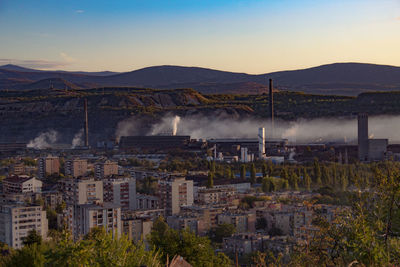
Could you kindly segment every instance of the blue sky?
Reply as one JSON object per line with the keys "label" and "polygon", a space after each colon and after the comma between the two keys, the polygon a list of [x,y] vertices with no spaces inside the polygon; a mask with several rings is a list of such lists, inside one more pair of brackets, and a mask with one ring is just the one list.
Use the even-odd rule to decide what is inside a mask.
{"label": "blue sky", "polygon": [[0,0],[0,65],[10,63],[45,69],[57,69],[98,71],[102,70],[127,71],[154,65],[174,65],[197,66],[240,72],[261,73],[289,69],[295,69],[336,62],[365,62],[381,64],[400,65],[400,1],[396,0],[254,0],[163,0],[159,1],[153,0],[66,0]]}

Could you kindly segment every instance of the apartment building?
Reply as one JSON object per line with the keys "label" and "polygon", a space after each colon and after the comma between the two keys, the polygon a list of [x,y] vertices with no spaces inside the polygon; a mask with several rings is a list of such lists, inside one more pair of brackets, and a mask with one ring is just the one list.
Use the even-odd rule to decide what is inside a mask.
{"label": "apartment building", "polygon": [[31,230],[34,230],[45,239],[47,237],[48,225],[48,221],[46,217],[46,211],[42,210],[42,206],[33,205],[11,204],[0,205],[0,241],[12,247],[17,249],[23,247],[23,241],[28,235]]}
{"label": "apartment building", "polygon": [[132,178],[128,178],[124,177],[125,178],[110,178],[103,180],[103,190],[104,194],[103,198],[105,202],[110,202],[121,206],[122,209],[127,209],[134,210],[137,208],[136,201],[136,179]]}
{"label": "apartment building", "polygon": [[51,156],[46,156],[48,157],[43,157],[38,160],[38,172],[39,178],[43,178],[47,176],[47,175],[58,174],[59,174],[60,170],[60,162],[59,157]]}
{"label": "apartment building", "polygon": [[95,164],[95,176],[97,179],[101,179],[114,175],[118,175],[118,163],[116,162],[107,161],[105,162]]}
{"label": "apartment building", "polygon": [[165,210],[165,215],[174,215],[179,213],[182,206],[189,206],[193,205],[193,181],[187,180],[183,177],[171,177],[166,180],[159,180],[159,187],[160,207]]}
{"label": "apartment building", "polygon": [[70,159],[72,160],[67,160],[65,163],[65,174],[66,176],[70,176],[75,178],[85,176],[87,173],[88,167],[87,160],[81,159]]}
{"label": "apartment building", "polygon": [[3,182],[3,193],[8,194],[13,194],[34,193],[40,193],[42,188],[42,181],[39,180],[34,177],[30,177],[25,175],[21,175],[21,176],[14,175],[4,179],[2,182]]}
{"label": "apartment building", "polygon": [[79,215],[76,219],[75,225],[76,231],[76,236],[82,236],[88,234],[92,228],[97,227],[103,227],[107,232],[111,232],[115,237],[120,237],[122,232],[121,214],[121,210],[120,206],[110,203],[106,203],[88,204],[83,204],[78,206],[78,213]]}

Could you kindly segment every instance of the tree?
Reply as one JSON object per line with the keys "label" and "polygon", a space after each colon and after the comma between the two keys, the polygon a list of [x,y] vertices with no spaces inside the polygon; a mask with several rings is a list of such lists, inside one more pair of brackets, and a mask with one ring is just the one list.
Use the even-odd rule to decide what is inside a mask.
{"label": "tree", "polygon": [[347,176],[343,173],[342,175],[341,173],[340,180],[340,187],[342,191],[345,191],[346,190],[348,185],[348,181]]}
{"label": "tree", "polygon": [[210,171],[208,174],[207,186],[205,187],[209,188],[213,188],[214,182],[214,173]]}
{"label": "tree", "polygon": [[289,188],[289,184],[288,180],[283,180],[283,185],[282,183],[283,189],[284,190],[286,191],[289,190],[290,186]]}
{"label": "tree", "polygon": [[273,180],[271,179],[269,179],[269,188],[270,192],[272,192],[276,191],[276,186]]}
{"label": "tree", "polygon": [[303,168],[303,174],[304,186],[307,191],[310,191],[311,189],[311,179],[306,169],[307,168]]}
{"label": "tree", "polygon": [[269,180],[271,179],[267,178],[263,178],[262,183],[262,191],[266,193],[266,192],[270,192],[270,182]]}
{"label": "tree", "polygon": [[41,235],[38,234],[36,230],[32,229],[34,230],[29,231],[29,232],[28,236],[24,239],[23,244],[28,246],[34,244],[42,245],[42,239]]}
{"label": "tree", "polygon": [[150,243],[155,249],[159,249],[162,254],[162,258],[166,261],[168,257],[170,261],[174,255],[180,255],[193,266],[231,266],[232,263],[226,255],[222,253],[215,254],[213,247],[211,245],[210,240],[206,237],[200,237],[189,231],[185,230],[176,231],[168,227],[168,226],[161,217],[154,223],[149,239]]}
{"label": "tree", "polygon": [[211,240],[218,243],[222,243],[223,239],[224,238],[232,236],[236,231],[236,230],[234,226],[235,225],[229,224],[224,223],[219,225],[216,228],[210,231],[210,236]]}
{"label": "tree", "polygon": [[320,166],[317,158],[314,159],[313,168],[313,183],[318,187],[320,187],[322,184],[322,176]]}
{"label": "tree", "polygon": [[240,167],[240,177],[241,179],[245,179],[246,177],[246,167],[243,163]]}
{"label": "tree", "polygon": [[264,164],[263,162],[262,167],[262,176],[265,177],[268,175],[267,168],[268,168],[265,162]]}
{"label": "tree", "polygon": [[256,169],[254,163],[251,164],[250,175],[250,180],[251,184],[255,184],[256,182]]}
{"label": "tree", "polygon": [[321,181],[323,186],[326,186],[330,184],[329,181],[330,180],[328,170],[326,166],[324,165],[323,164],[321,171]]}
{"label": "tree", "polygon": [[210,164],[210,171],[214,173],[216,172],[216,167],[215,160],[212,160]]}

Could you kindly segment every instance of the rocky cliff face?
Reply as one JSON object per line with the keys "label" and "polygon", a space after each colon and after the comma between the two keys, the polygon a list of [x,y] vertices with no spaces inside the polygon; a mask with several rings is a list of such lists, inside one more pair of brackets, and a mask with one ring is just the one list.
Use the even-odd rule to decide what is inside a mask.
{"label": "rocky cliff face", "polygon": [[222,107],[213,107],[208,99],[195,91],[189,89],[175,90],[153,90],[125,88],[100,88],[102,89],[78,90],[40,90],[24,92],[1,92],[0,97],[0,129],[1,133],[0,142],[28,142],[41,134],[52,130],[57,132],[57,143],[70,144],[84,124],[83,103],[85,97],[88,101],[88,108],[90,139],[91,145],[95,145],[97,141],[107,140],[114,137],[118,123],[129,118],[140,123],[135,124],[138,135],[147,133],[152,124],[157,122],[165,114],[174,114],[182,116],[197,114],[212,114],[225,113],[236,117],[251,113],[252,110],[247,107],[226,106]]}

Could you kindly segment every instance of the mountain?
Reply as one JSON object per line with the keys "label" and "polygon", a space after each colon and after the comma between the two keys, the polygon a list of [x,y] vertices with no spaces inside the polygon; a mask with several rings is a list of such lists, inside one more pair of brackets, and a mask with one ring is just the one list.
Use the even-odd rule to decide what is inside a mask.
{"label": "mountain", "polygon": [[211,93],[230,94],[234,93],[245,94],[257,94],[265,91],[269,79],[273,79],[275,87],[280,90],[299,91],[317,94],[332,95],[336,94],[354,96],[364,92],[373,91],[391,91],[400,90],[400,67],[359,63],[335,63],[306,69],[289,71],[285,71],[256,75],[215,70],[206,68],[174,66],[167,65],[150,67],[124,73],[100,72],[95,73],[85,72],[39,71],[23,68],[12,65],[7,65],[0,67],[0,89],[13,89],[9,86],[11,78],[13,82],[20,81],[24,84],[28,81],[35,82],[45,79],[58,78],[77,85],[82,88],[107,87],[118,87],[122,86],[135,87],[168,89],[179,88],[192,88],[202,93]]}

